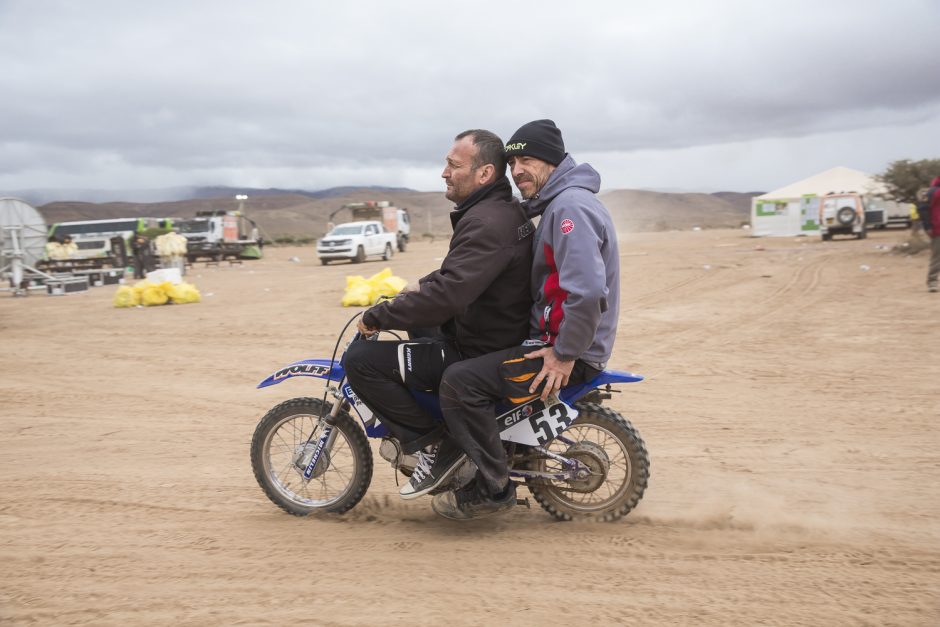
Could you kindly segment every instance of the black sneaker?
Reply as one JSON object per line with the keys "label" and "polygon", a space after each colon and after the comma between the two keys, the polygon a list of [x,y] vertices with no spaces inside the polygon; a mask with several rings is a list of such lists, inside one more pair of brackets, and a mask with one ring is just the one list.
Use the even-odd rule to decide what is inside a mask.
{"label": "black sneaker", "polygon": [[461,521],[474,519],[501,513],[507,511],[516,505],[516,493],[515,484],[510,481],[506,489],[498,496],[490,495],[481,488],[479,482],[475,480],[468,485],[460,489],[435,496],[432,500],[432,508],[439,515],[448,519]]}
{"label": "black sneaker", "polygon": [[401,488],[399,493],[402,498],[408,500],[417,498],[426,494],[441,485],[466,459],[466,455],[446,438],[440,443],[418,452],[416,465],[408,483]]}

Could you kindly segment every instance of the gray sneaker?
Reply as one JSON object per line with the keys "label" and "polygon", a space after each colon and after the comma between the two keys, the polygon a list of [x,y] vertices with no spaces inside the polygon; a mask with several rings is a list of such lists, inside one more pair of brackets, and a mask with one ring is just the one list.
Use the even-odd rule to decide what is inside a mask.
{"label": "gray sneaker", "polygon": [[408,500],[417,498],[430,492],[439,486],[467,459],[466,455],[446,438],[440,443],[419,451],[416,465],[408,483],[401,487],[399,493],[402,498]]}
{"label": "gray sneaker", "polygon": [[432,500],[432,508],[438,515],[452,520],[463,521],[489,516],[507,511],[516,505],[516,493],[515,484],[510,481],[507,488],[501,497],[496,497],[483,491],[478,482],[475,480],[463,488],[434,496]]}

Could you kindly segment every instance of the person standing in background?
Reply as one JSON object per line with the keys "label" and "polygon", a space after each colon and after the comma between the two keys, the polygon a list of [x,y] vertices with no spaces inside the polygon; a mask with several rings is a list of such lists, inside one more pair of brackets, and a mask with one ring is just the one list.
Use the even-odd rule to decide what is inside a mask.
{"label": "person standing in background", "polygon": [[929,292],[938,292],[940,288],[938,281],[940,277],[940,176],[936,176],[931,182],[926,197],[925,203],[921,206],[919,211],[925,232],[930,239],[930,248],[931,252],[928,265],[927,286]]}
{"label": "person standing in background", "polygon": [[140,279],[144,278],[146,273],[153,270],[153,266],[152,257],[150,249],[150,242],[142,233],[137,233],[131,240],[131,248],[133,253],[134,279]]}

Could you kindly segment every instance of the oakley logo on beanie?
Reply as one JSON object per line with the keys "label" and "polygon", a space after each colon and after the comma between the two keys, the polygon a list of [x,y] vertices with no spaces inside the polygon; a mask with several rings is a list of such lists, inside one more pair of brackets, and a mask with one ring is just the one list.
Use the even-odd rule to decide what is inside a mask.
{"label": "oakley logo on beanie", "polygon": [[528,156],[537,158],[550,164],[556,166],[564,159],[566,152],[561,133],[552,120],[542,119],[525,124],[515,132],[505,147],[506,157],[519,156]]}

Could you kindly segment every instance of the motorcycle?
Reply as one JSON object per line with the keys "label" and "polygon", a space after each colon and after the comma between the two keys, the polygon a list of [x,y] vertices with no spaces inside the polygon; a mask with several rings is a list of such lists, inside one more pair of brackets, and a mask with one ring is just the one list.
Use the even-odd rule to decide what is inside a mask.
{"label": "motorcycle", "polygon": [[[510,477],[520,486],[525,486],[542,508],[558,520],[617,520],[630,512],[642,498],[648,482],[650,461],[644,442],[635,427],[620,414],[600,404],[615,392],[610,385],[642,381],[642,375],[607,369],[588,382],[564,388],[544,401],[537,398],[518,406],[498,406],[497,418],[510,467]],[[417,457],[405,454],[378,414],[371,412],[346,381],[342,359],[336,360],[339,339],[330,359],[306,359],[287,365],[268,376],[256,387],[265,388],[300,376],[326,380],[323,398],[300,397],[281,402],[265,414],[256,427],[251,444],[251,465],[258,483],[269,499],[286,512],[302,517],[319,511],[342,515],[363,499],[373,475],[373,454],[367,438],[379,439],[379,455],[406,478],[411,476]],[[458,488],[472,480],[477,469],[469,459],[435,493]],[[438,420],[443,420],[436,394],[412,390],[416,402]],[[357,333],[353,341],[365,341]]]}

